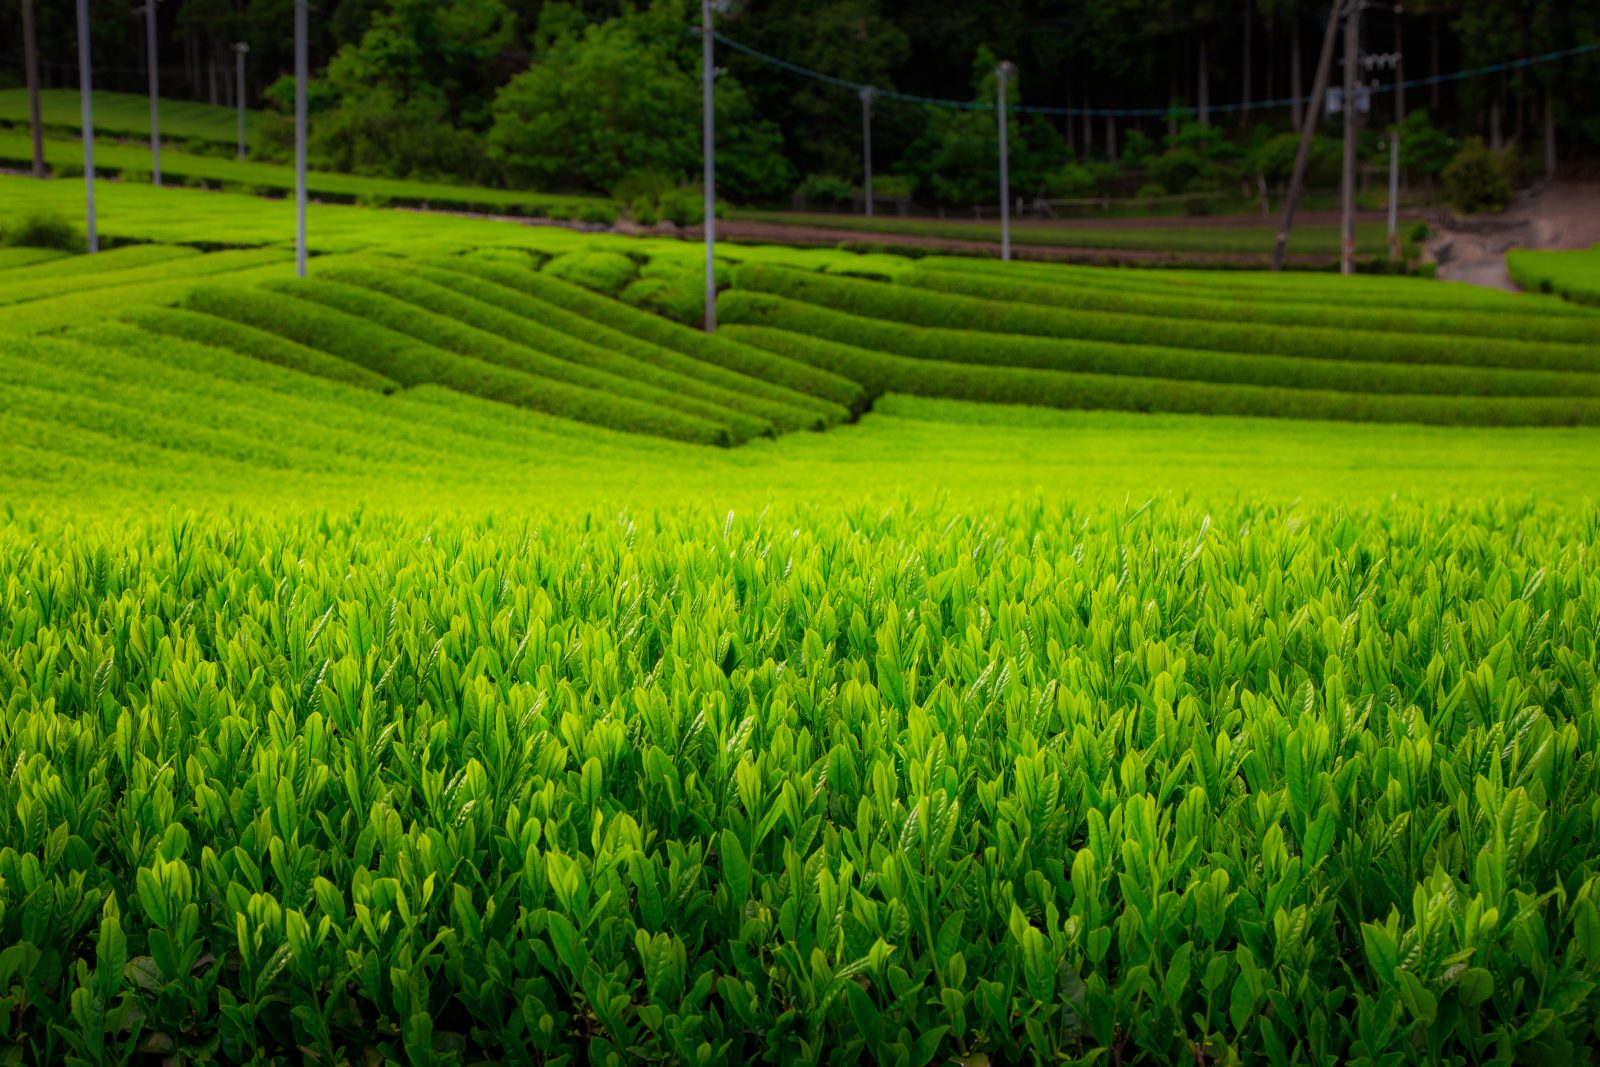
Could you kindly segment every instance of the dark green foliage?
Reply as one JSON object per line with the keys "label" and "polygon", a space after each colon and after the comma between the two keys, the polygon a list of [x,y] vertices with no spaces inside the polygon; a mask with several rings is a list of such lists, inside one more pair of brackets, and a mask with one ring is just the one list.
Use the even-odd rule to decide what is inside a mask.
{"label": "dark green foliage", "polygon": [[469,394],[601,426],[707,444],[728,444],[729,435],[726,427],[646,403],[616,396],[446,351],[361,317],[267,288],[204,286],[190,292],[183,306],[257,327],[362,365],[405,386],[435,383]]}
{"label": "dark green foliage", "polygon": [[179,308],[141,308],[125,314],[122,319],[148,332],[232,351],[297,371],[388,393],[399,387],[396,382],[363,366],[242,323]]}
{"label": "dark green foliage", "polygon": [[[810,396],[823,412],[833,413],[858,405],[863,398],[859,387],[846,379],[665,320],[542,273],[524,272],[514,283],[519,290],[652,343]],[[481,269],[471,257],[464,257],[460,266],[468,271]]]}
{"label": "dark green foliage", "polygon": [[28,247],[73,252],[84,252],[85,238],[78,228],[61,214],[53,212],[36,212],[0,222],[0,247]]}
{"label": "dark green foliage", "polygon": [[857,314],[909,324],[973,330],[990,333],[1040,336],[1252,354],[1269,354],[1317,360],[1344,360],[1600,372],[1600,348],[1590,345],[1453,337],[1447,344],[1426,336],[1359,330],[1191,320],[998,302],[766,265],[744,264],[735,269],[734,287],[769,292]]}
{"label": "dark green foliage", "polygon": [[1441,174],[1447,199],[1453,208],[1464,214],[1491,213],[1503,211],[1510,203],[1514,192],[1514,166],[1509,149],[1494,153],[1478,136],[1468,140]]}

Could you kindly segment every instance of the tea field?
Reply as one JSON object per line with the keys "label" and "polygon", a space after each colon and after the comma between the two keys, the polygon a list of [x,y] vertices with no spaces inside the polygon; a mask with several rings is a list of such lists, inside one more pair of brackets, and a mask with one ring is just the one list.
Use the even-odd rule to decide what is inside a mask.
{"label": "tea field", "polygon": [[[694,331],[696,246],[350,207],[317,207],[310,278],[295,280],[277,203],[223,194],[106,185],[103,218],[115,248],[92,257],[0,247],[0,1062],[13,1063],[745,1063],[1456,1064],[1589,1062],[1600,968],[1600,567],[1600,311],[1561,301],[1402,279],[1124,271],[730,246],[715,341]],[[38,207],[73,184],[0,182]]]}

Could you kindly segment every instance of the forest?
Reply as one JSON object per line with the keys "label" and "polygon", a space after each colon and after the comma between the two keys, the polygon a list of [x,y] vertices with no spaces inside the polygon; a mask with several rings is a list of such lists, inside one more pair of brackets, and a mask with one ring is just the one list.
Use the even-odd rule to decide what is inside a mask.
{"label": "forest", "polygon": [[[738,203],[844,205],[860,185],[862,106],[853,90],[764,60],[763,55],[823,76],[980,108],[937,106],[884,96],[872,108],[877,195],[961,208],[993,198],[995,65],[1002,59],[1017,65],[1008,99],[1022,108],[1011,133],[1013,183],[1028,196],[1144,196],[1279,184],[1287,176],[1330,9],[1322,0],[956,0],[936,5],[905,0],[741,0],[718,15],[718,68],[720,191]],[[532,0],[329,0],[312,18],[311,158],[320,169],[566,192],[598,192],[627,201],[694,180],[699,158],[699,7],[688,0],[540,2]],[[1493,151],[1513,176],[1583,162],[1600,140],[1600,51],[1456,79],[1455,74],[1600,43],[1600,0],[1414,0],[1406,5],[1367,3],[1361,17],[1362,82],[1373,88],[1362,153],[1383,157],[1389,127],[1400,126],[1407,175],[1429,181],[1462,152]],[[262,125],[256,155],[285,159],[290,143],[292,0],[165,0],[157,9],[162,95],[226,104],[235,102],[234,43],[249,44],[245,103],[278,113]],[[146,85],[145,25],[121,0],[90,0],[96,87],[140,92]],[[45,86],[76,85],[76,35],[71,4],[35,4],[42,77]],[[20,6],[0,4],[0,88],[22,82]],[[1312,157],[1312,183],[1330,184],[1337,169],[1339,117],[1331,117]]]}

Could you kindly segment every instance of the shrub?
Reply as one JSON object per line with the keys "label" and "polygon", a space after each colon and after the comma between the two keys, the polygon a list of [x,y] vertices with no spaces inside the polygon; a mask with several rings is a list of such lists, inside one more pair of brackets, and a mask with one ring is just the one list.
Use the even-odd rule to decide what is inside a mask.
{"label": "shrub", "polygon": [[60,161],[49,164],[49,171],[54,178],[61,179],[82,179],[85,175],[84,168],[80,162]]}
{"label": "shrub", "polygon": [[1010,367],[978,367],[890,355],[833,341],[817,340],[770,328],[730,325],[729,332],[740,340],[831,371],[852,376],[876,395],[890,391],[979,401],[1069,408],[1341,420],[1345,421],[1438,423],[1456,425],[1586,425],[1600,422],[1600,404],[1551,398],[1504,398],[1370,395],[1309,389],[1266,388],[1250,385],[1225,385]]}
{"label": "shrub", "polygon": [[[1304,360],[1266,355],[1239,355],[1166,347],[1024,337],[1000,337],[975,331],[906,327],[756,293],[734,291],[723,300],[725,321],[754,323],[926,360],[1216,383],[1383,394],[1579,397],[1600,397],[1600,377],[1431,365],[1383,364]],[[1582,402],[1600,412],[1600,404],[1584,398]]]}
{"label": "shrub", "polygon": [[704,199],[702,190],[684,187],[670,190],[662,194],[659,199],[659,212],[661,217],[680,227],[698,226],[704,222]]}
{"label": "shrub", "polygon": [[654,200],[647,196],[641,196],[630,203],[629,214],[635,223],[643,227],[653,227],[661,220]]}
{"label": "shrub", "polygon": [[796,197],[805,205],[835,208],[851,204],[856,196],[856,190],[850,182],[832,175],[824,174],[813,174],[806,177],[796,189]]}
{"label": "shrub", "polygon": [[1512,157],[1508,149],[1495,153],[1477,136],[1467,141],[1441,174],[1446,198],[1452,207],[1464,214],[1503,212],[1513,198]]}
{"label": "shrub", "polygon": [[[656,367],[684,382],[701,382],[699,394],[727,407],[762,417],[781,430],[821,429],[833,420],[824,414],[834,410],[841,418],[845,412],[820,403],[814,398],[650,342],[538,298],[523,290],[542,277],[506,260],[485,260],[480,256],[438,263],[422,269],[419,275],[531,321],[540,329],[562,333],[586,344],[591,350],[621,354],[647,367]],[[689,385],[679,385],[680,391],[692,391]]]}
{"label": "shrub", "polygon": [[303,298],[312,294],[366,311],[377,311],[393,322],[415,323],[417,314],[382,306],[382,302],[349,287],[299,282],[292,293],[263,288],[201,286],[187,294],[183,306],[252,325],[355,362],[409,387],[430,382],[484,398],[612,428],[710,444],[728,444],[727,428],[665,409],[451,352],[356,314]]}
{"label": "shrub", "polygon": [[[849,381],[687,327],[609,299],[543,272],[522,278],[519,288],[551,303],[650,342],[711,363],[809,395],[807,405],[833,417],[860,403],[863,395],[859,387]],[[462,266],[473,267],[469,260]]]}
{"label": "shrub", "polygon": [[119,172],[118,179],[121,183],[132,184],[151,184],[153,180],[152,172],[139,168],[124,168]]}
{"label": "shrub", "polygon": [[1027,305],[917,290],[907,286],[857,280],[767,265],[743,264],[734,270],[734,287],[760,290],[845,311],[915,325],[948,327],[994,333],[1041,336],[1246,353],[1267,353],[1311,359],[1428,363],[1600,372],[1600,349],[1587,345],[1456,337],[1443,346],[1436,337],[1358,330],[1251,323],[1202,321]]}
{"label": "shrub", "polygon": [[579,207],[577,217],[580,222],[609,226],[614,225],[618,217],[618,211],[614,205],[602,202],[586,202]]}
{"label": "shrub", "polygon": [[[358,286],[428,313],[424,315],[400,313],[403,319],[395,324],[408,333],[452,351],[497,362],[559,380],[674,409],[729,427],[734,444],[772,431],[772,425],[693,395],[692,383],[622,355],[599,349],[556,331],[549,330],[474,297],[406,271],[355,264],[335,264],[319,274],[319,280]],[[352,311],[368,306],[357,299]],[[343,307],[347,300],[330,305]]]}
{"label": "shrub", "polygon": [[83,252],[86,246],[86,238],[64,215],[54,211],[34,211],[0,225],[0,246],[49,249],[67,252]]}
{"label": "shrub", "polygon": [[239,322],[176,308],[146,308],[124,314],[124,320],[148,332],[229,350],[267,362],[315,376],[387,393],[399,388],[397,383],[381,374],[347,360]]}
{"label": "shrub", "polygon": [[576,251],[557,256],[544,265],[543,272],[609,296],[618,296],[638,275],[638,266],[628,257],[620,253],[596,251]]}

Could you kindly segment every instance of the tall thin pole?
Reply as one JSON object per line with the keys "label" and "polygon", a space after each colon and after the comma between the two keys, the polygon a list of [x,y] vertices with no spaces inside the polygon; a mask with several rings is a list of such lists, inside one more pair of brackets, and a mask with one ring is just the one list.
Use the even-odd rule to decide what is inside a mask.
{"label": "tall thin pole", "polygon": [[703,118],[704,215],[704,229],[706,257],[704,328],[708,334],[716,331],[715,228],[715,177],[714,70],[713,0],[702,0]]}
{"label": "tall thin pole", "polygon": [[[1301,138],[1285,202],[1284,217],[1275,243],[1271,270],[1281,271],[1291,230],[1304,187],[1304,178],[1316,127],[1320,118],[1323,100],[1329,82],[1339,23],[1339,15],[1346,0],[1333,0],[1315,76],[1311,95],[1300,133]],[[1297,84],[1294,92],[1300,92]]]}
{"label": "tall thin pole", "polygon": [[1000,63],[996,70],[997,84],[997,106],[999,130],[999,167],[1000,171],[1002,260],[1010,260],[1011,254],[1008,139],[1008,107],[1007,84],[1009,76],[1016,68],[1008,61]]}
{"label": "tall thin pole", "polygon": [[863,123],[864,187],[865,214],[869,217],[874,215],[872,140],[872,105],[877,94],[875,88],[868,86],[862,88],[860,95],[862,103]]}
{"label": "tall thin pole", "polygon": [[237,157],[242,160],[246,158],[246,61],[245,57],[249,50],[248,43],[239,42],[234,45],[236,56],[237,137]]}
{"label": "tall thin pole", "polygon": [[308,73],[307,44],[307,0],[295,0],[295,65],[296,87],[295,95],[296,193],[296,264],[297,276],[304,277],[306,272],[306,171],[307,107],[306,86]]}
{"label": "tall thin pole", "polygon": [[1390,162],[1388,216],[1388,237],[1391,261],[1398,262],[1400,258],[1397,210],[1399,194],[1400,159],[1400,136],[1398,128],[1391,130],[1390,145]]}
{"label": "tall thin pole", "polygon": [[148,89],[150,101],[151,123],[150,141],[152,157],[152,183],[157,186],[161,185],[159,114],[159,59],[158,54],[156,0],[147,0],[143,10],[146,16],[148,72]]}
{"label": "tall thin pole", "polygon": [[21,0],[25,74],[27,86],[32,147],[32,173],[35,178],[44,178],[46,174],[42,138],[37,47],[32,0]]}
{"label": "tall thin pole", "polygon": [[1360,14],[1363,0],[1353,0],[1345,25],[1343,97],[1344,129],[1344,150],[1341,207],[1341,274],[1348,275],[1355,273],[1355,206],[1358,143],[1356,85],[1360,54]]}
{"label": "tall thin pole", "polygon": [[94,188],[95,176],[93,156],[94,129],[93,125],[92,88],[88,8],[88,0],[78,0],[77,10],[79,49],[82,136],[86,190],[86,248],[90,254],[98,251]]}

